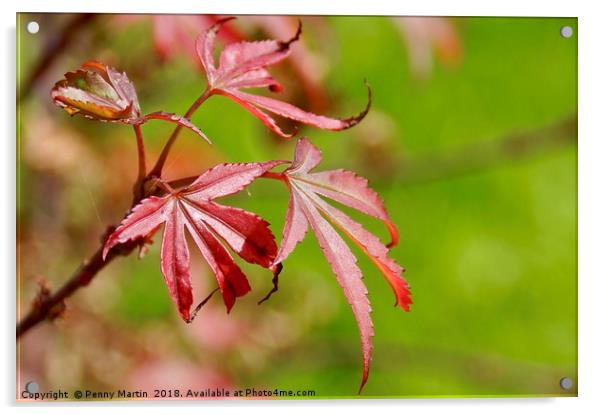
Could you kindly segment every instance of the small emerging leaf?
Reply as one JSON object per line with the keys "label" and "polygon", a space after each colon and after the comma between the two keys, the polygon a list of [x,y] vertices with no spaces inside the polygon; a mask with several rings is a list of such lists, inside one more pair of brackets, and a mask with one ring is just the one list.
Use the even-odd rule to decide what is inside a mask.
{"label": "small emerging leaf", "polygon": [[150,120],[156,119],[174,123],[189,129],[210,143],[206,135],[189,120],[179,115],[160,111],[141,116],[141,112],[135,89],[125,73],[121,73],[111,67],[95,61],[86,61],[78,70],[66,73],[64,79],[56,83],[51,91],[51,95],[54,103],[62,108],[70,115],[80,114],[90,119],[136,125],[143,124]]}
{"label": "small emerging leaf", "polygon": [[62,108],[71,115],[80,114],[92,119],[111,121],[136,120],[140,115],[140,109],[135,89],[125,73],[121,73],[106,65],[95,61],[86,61],[78,70],[66,73],[64,79],[56,83],[51,92],[54,103]]}

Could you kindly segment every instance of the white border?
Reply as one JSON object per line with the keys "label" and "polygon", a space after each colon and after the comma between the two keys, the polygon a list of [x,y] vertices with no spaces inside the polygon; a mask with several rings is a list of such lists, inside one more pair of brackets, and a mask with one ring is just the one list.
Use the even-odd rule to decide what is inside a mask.
{"label": "white border", "polygon": [[231,14],[302,14],[357,15],[443,15],[466,16],[494,15],[509,16],[565,16],[574,17],[581,8],[578,1],[567,2],[555,0],[526,2],[518,0],[512,0],[493,2],[469,1],[397,1],[377,0],[350,2],[311,0],[300,1],[264,0],[259,1],[229,0],[193,2],[179,0],[150,3],[151,2],[110,0],[88,3],[65,0],[54,0],[51,7],[32,1],[20,1],[18,10],[24,12],[37,12],[45,10],[56,12],[76,12],[87,11],[92,12],[137,13],[145,12],[160,13],[208,13]]}
{"label": "white border", "polygon": [[[521,399],[462,399],[375,401],[232,402],[179,403],[182,411],[204,411],[217,409],[249,413],[281,412],[302,413],[319,408],[337,408],[354,413],[365,413],[373,408],[415,414],[445,412],[449,414],[507,414],[511,412],[536,411],[548,414],[589,413],[602,407],[602,392],[600,356],[602,352],[601,331],[602,275],[599,257],[602,253],[600,241],[602,206],[600,194],[600,183],[602,159],[600,119],[601,110],[596,104],[602,95],[601,81],[602,73],[601,53],[602,33],[601,15],[595,1],[553,1],[529,2],[522,0],[508,0],[495,2],[459,0],[451,1],[410,1],[376,0],[349,2],[305,0],[239,0],[235,1],[219,0],[169,0],[151,4],[147,1],[104,0],[87,4],[80,1],[55,0],[48,2],[20,0],[18,5],[2,1],[2,75],[0,79],[2,90],[0,117],[6,133],[1,140],[1,167],[4,201],[1,205],[0,225],[3,245],[0,249],[0,262],[3,266],[3,294],[5,315],[1,346],[4,372],[0,378],[3,402],[9,412],[32,409],[26,406],[14,407],[14,343],[15,191],[15,12],[75,12],[160,13],[286,14],[413,15],[578,16],[579,60],[579,320],[579,398]],[[104,413],[106,408],[96,403],[78,406],[61,404],[39,408],[49,414],[80,413],[82,406],[94,413]],[[127,407],[130,411],[152,414],[164,413],[169,403],[150,403],[143,406],[117,404],[110,407]],[[557,307],[563,307],[563,298],[549,298]],[[202,406],[197,409],[186,406]]]}

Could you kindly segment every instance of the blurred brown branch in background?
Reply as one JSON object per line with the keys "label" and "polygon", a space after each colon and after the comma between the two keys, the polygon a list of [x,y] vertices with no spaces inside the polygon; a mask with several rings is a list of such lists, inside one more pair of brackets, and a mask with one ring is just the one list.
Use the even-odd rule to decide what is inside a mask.
{"label": "blurred brown branch in background", "polygon": [[60,56],[62,51],[66,50],[77,37],[80,30],[90,23],[97,15],[93,13],[85,13],[81,14],[75,14],[73,18],[68,22],[64,26],[58,33],[54,34],[50,31],[48,35],[47,43],[43,49],[43,54],[36,62],[33,69],[27,79],[19,90],[17,98],[18,102],[27,96],[40,78],[49,70],[55,60]]}
{"label": "blurred brown branch in background", "polygon": [[446,179],[497,166],[506,162],[515,161],[539,155],[565,147],[577,141],[577,116],[575,115],[564,120],[532,131],[515,133],[499,139],[482,141],[454,150],[446,149],[440,152],[401,161],[396,170],[394,183],[418,183],[442,179]]}

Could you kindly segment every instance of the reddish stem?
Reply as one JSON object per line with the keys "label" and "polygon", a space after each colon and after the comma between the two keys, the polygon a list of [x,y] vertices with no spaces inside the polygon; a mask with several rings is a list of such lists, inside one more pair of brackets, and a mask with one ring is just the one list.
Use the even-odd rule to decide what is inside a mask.
{"label": "reddish stem", "polygon": [[[157,160],[156,164],[150,172],[149,175],[150,176],[160,177],[165,163],[172,146],[178,137],[180,132],[183,127],[179,124],[174,130],[169,138]],[[191,106],[185,114],[184,117],[188,119],[193,115],[195,111],[199,108],[204,101],[212,95],[212,90],[208,87],[203,93]]]}
{"label": "reddish stem", "polygon": [[135,131],[136,135],[137,148],[138,162],[138,176],[134,186],[134,196],[133,205],[134,205],[141,200],[144,194],[144,187],[146,179],[146,159],[144,143],[144,138],[141,129],[141,124],[134,124],[133,127]]}
{"label": "reddish stem", "polygon": [[138,181],[142,182],[146,176],[146,158],[145,153],[144,140],[143,135],[141,129],[141,124],[134,124],[134,128],[136,135],[137,142],[138,160]]}
{"label": "reddish stem", "polygon": [[272,172],[268,171],[259,176],[261,178],[265,178],[277,180],[285,182],[287,181],[286,176],[284,173],[278,172]]}
{"label": "reddish stem", "polygon": [[200,176],[197,175],[195,176],[190,176],[185,178],[179,179],[174,180],[167,183],[172,189],[176,189],[190,185],[193,182]]}
{"label": "reddish stem", "polygon": [[[169,185],[172,190],[188,186],[200,176],[196,175],[195,176],[191,176],[179,179],[174,180],[169,182],[162,182],[166,185]],[[285,182],[287,181],[285,173],[273,172],[265,172],[258,178],[264,178],[277,180]]]}
{"label": "reddish stem", "polygon": [[160,179],[157,183],[157,186],[166,192],[171,194],[175,193],[175,191],[170,185],[170,184],[161,180]]}

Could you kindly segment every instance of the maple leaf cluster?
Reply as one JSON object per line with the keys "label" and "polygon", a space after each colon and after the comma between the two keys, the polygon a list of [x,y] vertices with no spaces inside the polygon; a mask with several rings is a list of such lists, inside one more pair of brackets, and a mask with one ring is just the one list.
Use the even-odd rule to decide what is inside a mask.
{"label": "maple leaf cluster", "polygon": [[[340,234],[345,236],[362,250],[382,273],[394,292],[396,304],[407,311],[412,302],[408,285],[402,275],[404,269],[388,256],[389,249],[397,244],[398,233],[377,193],[368,187],[368,181],[352,172],[344,170],[314,171],[321,160],[321,151],[304,137],[297,141],[293,160],[219,164],[190,181],[165,182],[157,174],[149,174],[143,184],[152,183],[136,202],[121,223],[106,239],[103,254],[105,258],[119,245],[134,241],[144,244],[162,227],[161,268],[169,293],[183,319],[190,323],[203,303],[191,312],[194,301],[190,272],[190,256],[185,234],[189,234],[215,276],[218,288],[229,313],[237,298],[251,291],[251,285],[233,257],[233,252],[243,260],[270,270],[273,275],[274,287],[265,300],[278,288],[278,277],[283,263],[311,228],[351,307],[358,324],[363,355],[363,373],[360,391],[368,379],[372,350],[373,325],[370,317],[371,307],[356,258]],[[279,136],[290,137],[297,132],[285,133],[269,113],[322,129],[337,131],[352,127],[362,120],[369,111],[371,100],[370,88],[368,104],[357,116],[339,119],[314,114],[277,99],[241,91],[247,88],[267,87],[271,92],[280,92],[282,87],[266,69],[289,56],[293,45],[301,35],[301,23],[293,37],[286,41],[269,40],[234,42],[223,47],[217,65],[214,58],[216,34],[230,18],[218,21],[196,40],[196,49],[207,78],[207,89],[187,114],[191,114],[204,100],[213,95],[222,95],[239,104]],[[161,112],[142,116],[135,90],[127,75],[95,61],[87,61],[77,71],[65,73],[65,79],[56,83],[51,93],[54,102],[71,115],[79,114],[91,119],[139,126],[152,119],[164,120],[192,130],[202,137],[207,138],[187,117]],[[278,246],[267,221],[251,212],[217,203],[216,199],[239,192],[258,178],[276,179],[285,184],[290,196],[282,238]],[[382,221],[390,232],[391,242],[385,246],[375,235],[326,200],[331,200]],[[279,172],[273,169],[286,164],[286,169]]]}

